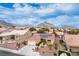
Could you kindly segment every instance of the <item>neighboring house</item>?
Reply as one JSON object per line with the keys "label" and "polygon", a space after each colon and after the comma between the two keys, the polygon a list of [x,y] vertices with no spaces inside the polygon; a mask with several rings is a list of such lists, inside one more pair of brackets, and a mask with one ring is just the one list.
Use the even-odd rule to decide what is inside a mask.
{"label": "neighboring house", "polygon": [[79,55],[79,35],[75,35],[65,34],[65,41],[70,50],[72,54],[72,55],[77,56]]}
{"label": "neighboring house", "polygon": [[29,40],[28,43],[28,45],[36,45],[36,42],[32,40]]}
{"label": "neighboring house", "polygon": [[6,28],[0,28],[0,33],[7,30]]}
{"label": "neighboring house", "polygon": [[52,34],[54,30],[50,28],[49,30],[49,34]]}
{"label": "neighboring house", "polygon": [[22,30],[29,29],[31,27],[25,26],[15,26],[14,30],[15,29],[18,30]]}
{"label": "neighboring house", "polygon": [[28,41],[28,38],[32,35],[30,31],[28,29],[26,30],[14,30],[1,33],[0,32],[0,36],[1,44],[6,44],[6,41],[8,44],[10,39],[11,40],[13,41],[9,43],[12,43],[14,40],[16,43],[20,43],[18,44],[25,42],[23,41]]}

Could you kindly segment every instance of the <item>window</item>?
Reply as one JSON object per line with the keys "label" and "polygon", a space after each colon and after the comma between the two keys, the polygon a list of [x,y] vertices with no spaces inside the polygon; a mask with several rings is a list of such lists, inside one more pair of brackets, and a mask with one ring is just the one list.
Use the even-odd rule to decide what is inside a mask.
{"label": "window", "polygon": [[46,40],[49,42],[51,42],[51,40]]}
{"label": "window", "polygon": [[0,40],[2,40],[2,37],[0,37]]}
{"label": "window", "polygon": [[12,34],[11,39],[15,39],[15,36],[13,35]]}

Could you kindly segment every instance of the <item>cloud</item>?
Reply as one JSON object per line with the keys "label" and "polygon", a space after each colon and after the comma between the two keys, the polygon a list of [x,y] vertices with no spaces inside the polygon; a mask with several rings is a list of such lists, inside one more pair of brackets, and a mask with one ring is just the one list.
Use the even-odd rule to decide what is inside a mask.
{"label": "cloud", "polygon": [[39,7],[34,6],[30,4],[23,4],[25,3],[21,4],[17,3],[19,4],[13,4],[13,7],[12,5],[13,8],[8,8],[1,5],[0,6],[0,20],[4,20],[8,22],[10,22],[16,24],[25,25],[26,24],[37,25],[38,24],[46,21],[51,23],[57,26],[66,25],[70,25],[74,26],[79,25],[79,7],[78,9],[79,5],[79,4],[50,4],[52,3],[48,4],[39,4],[38,3]]}
{"label": "cloud", "polygon": [[18,4],[16,4],[12,5],[16,7],[14,7],[15,11],[19,12],[18,11],[27,13],[31,13],[33,9],[32,7],[27,5],[27,4],[23,7],[22,8],[21,4],[16,5]]}
{"label": "cloud", "polygon": [[65,25],[77,27],[79,24],[79,16],[72,16],[63,15],[56,17],[47,19],[47,22],[54,24],[56,26],[64,26]]}

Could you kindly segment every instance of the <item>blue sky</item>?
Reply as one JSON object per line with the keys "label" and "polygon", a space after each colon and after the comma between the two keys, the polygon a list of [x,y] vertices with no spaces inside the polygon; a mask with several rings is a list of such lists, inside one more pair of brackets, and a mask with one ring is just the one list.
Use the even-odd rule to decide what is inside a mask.
{"label": "blue sky", "polygon": [[14,24],[23,25],[34,25],[34,26],[38,24],[46,21],[55,25],[56,26],[60,26],[67,25],[77,27],[79,27],[79,4],[75,3],[77,4],[74,3],[74,4],[69,3],[71,4],[67,3],[63,4],[59,3],[58,4],[54,3],[1,3],[0,6],[0,20],[5,20],[3,21],[9,22]]}

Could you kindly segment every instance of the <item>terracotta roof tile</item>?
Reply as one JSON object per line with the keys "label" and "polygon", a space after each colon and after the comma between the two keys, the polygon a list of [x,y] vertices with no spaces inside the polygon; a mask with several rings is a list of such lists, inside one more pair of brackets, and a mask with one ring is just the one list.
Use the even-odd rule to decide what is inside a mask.
{"label": "terracotta roof tile", "polygon": [[68,45],[74,47],[79,47],[79,35],[70,35],[66,34],[65,36],[65,40]]}

